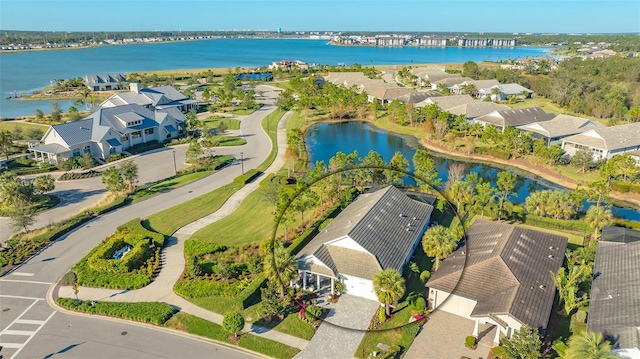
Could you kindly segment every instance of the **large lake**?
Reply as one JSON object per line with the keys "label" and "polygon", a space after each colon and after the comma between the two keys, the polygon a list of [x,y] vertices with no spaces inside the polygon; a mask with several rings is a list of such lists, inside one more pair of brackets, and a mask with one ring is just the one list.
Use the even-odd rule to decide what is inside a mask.
{"label": "large lake", "polygon": [[[305,140],[311,163],[318,161],[324,161],[327,165],[330,159],[338,152],[351,153],[357,150],[360,157],[365,157],[370,150],[378,152],[387,163],[398,150],[410,163],[415,151],[421,147],[415,137],[409,136],[401,136],[378,128],[368,123],[360,122],[343,122],[341,123],[320,123],[309,128],[305,135]],[[458,161],[441,157],[435,153],[431,154],[442,182],[446,182],[448,175],[447,166],[453,163],[459,163],[465,166],[465,173],[474,172],[478,173],[480,177],[489,182],[494,186],[497,180],[497,173],[504,170],[489,165]],[[516,203],[523,203],[530,192],[552,188],[562,189],[562,187],[535,176],[522,175],[517,177],[516,193],[509,199]],[[614,206],[611,211],[617,216],[636,221],[640,221],[640,211]],[[590,205],[586,202],[585,209]]]}
{"label": "large lake", "polygon": [[[324,40],[277,39],[216,39],[210,40],[153,44],[103,46],[85,49],[20,52],[0,54],[0,117],[11,117],[34,114],[37,107],[46,112],[51,112],[50,102],[33,103],[24,101],[7,100],[6,95],[15,92],[29,92],[49,85],[52,79],[82,77],[90,73],[123,72],[134,72],[177,69],[235,67],[259,67],[284,59],[296,59],[311,63],[334,65],[340,63],[370,65],[398,64],[461,63],[468,61],[501,60],[544,56],[550,48],[541,47],[493,48],[391,48],[331,46]],[[71,102],[60,102],[64,110]]]}

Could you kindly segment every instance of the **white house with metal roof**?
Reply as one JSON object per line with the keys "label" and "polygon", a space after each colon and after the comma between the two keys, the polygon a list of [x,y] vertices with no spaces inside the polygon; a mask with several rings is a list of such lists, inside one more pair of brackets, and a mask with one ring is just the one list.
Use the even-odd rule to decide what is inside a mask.
{"label": "white house with metal roof", "polygon": [[200,101],[194,100],[184,95],[171,86],[163,86],[147,88],[140,88],[139,83],[130,83],[130,92],[121,93],[113,95],[99,105],[104,108],[135,104],[152,109],[166,109],[174,107],[181,111],[186,112],[193,108],[196,108],[200,103]]}
{"label": "white house with metal roof", "polygon": [[85,80],[84,84],[92,91],[100,91],[117,90],[124,89],[127,83],[124,74],[120,73],[105,73],[101,74],[88,74],[85,76]]}
{"label": "white house with metal roof", "polygon": [[433,205],[412,199],[396,187],[390,186],[370,193],[360,195],[353,203],[346,208],[322,231],[317,235],[295,256],[301,276],[302,286],[306,289],[310,287],[320,288],[324,282],[329,282],[332,294],[335,280],[343,281],[346,294],[377,300],[373,287],[373,278],[379,272],[385,269],[392,268],[402,272],[405,265],[411,257],[429,223]]}
{"label": "white house with metal roof", "polygon": [[526,107],[528,108],[512,109],[496,110],[485,115],[477,117],[472,122],[480,123],[484,126],[491,124],[496,126],[502,130],[509,126],[518,128],[521,126],[538,122],[548,121],[556,117],[555,114],[545,112],[539,107]]}
{"label": "white house with metal roof", "polygon": [[532,133],[534,138],[543,138],[548,146],[558,144],[562,145],[562,139],[577,134],[582,133],[591,129],[604,127],[602,124],[583,118],[562,114],[556,116],[552,119],[547,121],[536,122],[524,125],[518,127],[519,130]]}
{"label": "white house with metal roof", "polygon": [[515,83],[511,83],[507,84],[499,84],[488,87],[478,89],[478,96],[482,101],[488,96],[490,96],[490,99],[494,101],[501,101],[505,100],[510,96],[515,96],[521,99],[527,98],[531,96],[533,92],[527,88]]}
{"label": "white house with metal roof", "polygon": [[155,141],[161,143],[180,136],[184,133],[184,122],[187,117],[175,108],[153,111],[139,105],[135,104],[108,108],[99,108],[83,120],[51,126],[42,139],[42,145],[33,146],[29,149],[37,159],[54,164],[72,157],[82,156],[87,152],[96,158],[106,158],[112,154],[119,153],[135,145]]}
{"label": "white house with metal roof", "polygon": [[595,128],[576,135],[567,137],[562,140],[562,147],[569,156],[573,156],[579,149],[588,149],[592,151],[594,160],[607,159],[619,154],[640,150],[640,123],[632,123],[628,124],[608,127]]}

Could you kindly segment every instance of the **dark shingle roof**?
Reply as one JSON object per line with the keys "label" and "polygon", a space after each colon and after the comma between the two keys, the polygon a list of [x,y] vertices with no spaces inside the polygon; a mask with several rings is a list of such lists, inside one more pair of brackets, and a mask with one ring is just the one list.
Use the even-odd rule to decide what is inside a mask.
{"label": "dark shingle roof", "polygon": [[546,113],[539,107],[528,107],[519,109],[501,110],[495,111],[486,115],[476,118],[476,120],[493,124],[501,127],[512,126],[519,126],[536,122],[547,121],[553,119],[556,115],[552,113]]}
{"label": "dark shingle roof", "polygon": [[468,229],[466,243],[446,259],[427,284],[428,287],[455,294],[476,301],[472,316],[484,316],[508,313],[522,323],[537,328],[546,328],[555,293],[555,288],[550,272],[556,272],[562,265],[568,238],[497,222],[478,220]]}
{"label": "dark shingle roof", "polygon": [[588,330],[594,332],[602,332],[612,343],[615,349],[623,349],[640,348],[640,343],[638,332],[640,325],[640,232],[627,229],[611,227],[604,227],[602,239],[597,245],[588,322]]}
{"label": "dark shingle roof", "polygon": [[[310,256],[314,256],[337,273],[343,270],[353,270],[361,274],[382,269],[392,268],[399,269],[416,242],[422,234],[422,230],[429,221],[433,206],[411,199],[401,191],[392,186],[374,192],[361,195],[350,205],[344,210],[295,257],[301,259]],[[356,251],[351,252],[332,248],[331,242],[347,236],[372,255],[372,259],[358,256],[357,263],[349,263],[350,254]],[[373,267],[369,269],[362,269],[363,262]]]}

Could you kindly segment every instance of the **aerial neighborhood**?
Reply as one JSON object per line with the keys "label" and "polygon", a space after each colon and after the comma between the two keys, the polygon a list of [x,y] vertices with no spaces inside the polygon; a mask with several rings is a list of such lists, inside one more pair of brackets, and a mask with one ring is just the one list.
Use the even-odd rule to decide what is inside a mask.
{"label": "aerial neighborhood", "polygon": [[[214,68],[205,61],[199,69],[89,73],[69,80],[51,76],[50,87],[2,100],[9,104],[51,101],[52,111],[0,119],[0,299],[3,309],[0,331],[0,357],[49,357],[58,355],[144,357],[266,357],[281,358],[640,359],[640,64],[624,34],[609,43],[585,36],[571,44],[558,35],[540,35],[540,44],[566,51],[532,58],[433,65],[421,64],[325,64],[276,58],[260,66]],[[395,47],[516,50],[523,38],[516,34],[361,34],[306,32],[300,35],[330,40],[322,45],[371,46],[373,51],[396,51]],[[99,43],[172,42],[161,47],[181,46],[180,36],[197,44],[221,40],[210,34],[148,34],[107,37]],[[271,45],[303,42],[284,38],[279,28]],[[233,37],[223,41],[238,47],[247,39]],[[122,346],[107,345],[115,332]],[[106,339],[95,338],[87,326]]]}

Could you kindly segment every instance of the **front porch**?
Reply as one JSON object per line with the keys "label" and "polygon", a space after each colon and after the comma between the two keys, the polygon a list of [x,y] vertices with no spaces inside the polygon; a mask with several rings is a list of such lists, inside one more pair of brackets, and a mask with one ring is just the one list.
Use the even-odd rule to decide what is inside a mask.
{"label": "front porch", "polygon": [[58,144],[34,145],[30,144],[29,151],[33,152],[35,160],[42,162],[46,162],[52,164],[58,164],[62,160],[69,158],[70,150],[63,146]]}
{"label": "front porch", "polygon": [[291,283],[293,286],[314,292],[319,296],[328,294],[335,295],[335,284],[336,278],[325,274],[321,274],[305,270],[299,270],[297,279]]}

